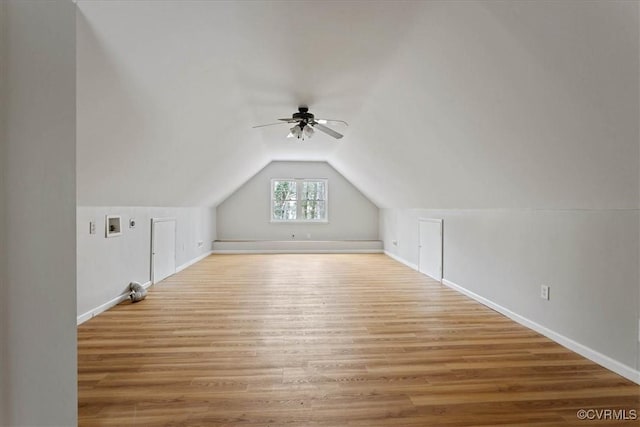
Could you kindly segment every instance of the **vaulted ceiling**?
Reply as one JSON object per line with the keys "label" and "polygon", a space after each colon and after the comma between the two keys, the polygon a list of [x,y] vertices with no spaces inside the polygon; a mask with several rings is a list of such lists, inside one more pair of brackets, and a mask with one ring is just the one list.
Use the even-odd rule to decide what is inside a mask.
{"label": "vaulted ceiling", "polygon": [[[437,2],[408,1],[279,2],[168,1],[158,2],[80,1],[77,26],[78,202],[82,205],[138,205],[161,206],[216,205],[272,160],[327,160],[380,207],[463,207],[636,208],[638,204],[639,145],[638,130],[638,5],[634,2]],[[338,141],[320,133],[301,144],[286,139],[287,125],[256,129],[251,127],[291,115],[303,103],[319,117],[347,120],[349,128],[334,126],[346,136]]]}

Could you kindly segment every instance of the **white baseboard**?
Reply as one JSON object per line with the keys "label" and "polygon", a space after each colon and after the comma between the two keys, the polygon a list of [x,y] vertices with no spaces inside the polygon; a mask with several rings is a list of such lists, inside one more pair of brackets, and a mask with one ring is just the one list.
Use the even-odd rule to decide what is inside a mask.
{"label": "white baseboard", "polygon": [[384,253],[381,249],[322,249],[315,250],[309,249],[254,249],[239,249],[237,250],[213,250],[212,254],[352,254],[375,253]]}
{"label": "white baseboard", "polygon": [[[130,296],[128,292],[118,296],[107,302],[77,317],[77,325],[79,325],[94,317],[103,312],[111,308],[125,300]],[[145,289],[151,286],[151,280],[142,285]]]}
{"label": "white baseboard", "polygon": [[640,385],[640,371],[628,366],[552,330],[520,315],[485,298],[469,290],[446,279],[443,279],[442,283],[451,288],[502,314],[516,322],[545,336],[559,344],[608,369]]}
{"label": "white baseboard", "polygon": [[197,257],[181,265],[176,268],[176,273],[177,273],[200,261],[213,253],[213,251],[208,251]]}
{"label": "white baseboard", "polygon": [[351,254],[360,253],[382,253],[383,247],[382,241],[375,240],[345,240],[323,241],[301,240],[268,241],[258,240],[217,240],[213,242],[213,254],[278,254],[347,253]]}
{"label": "white baseboard", "polygon": [[395,260],[417,271],[419,271],[419,269],[418,265],[410,263],[402,258],[386,250],[384,250],[384,254],[385,254]]}

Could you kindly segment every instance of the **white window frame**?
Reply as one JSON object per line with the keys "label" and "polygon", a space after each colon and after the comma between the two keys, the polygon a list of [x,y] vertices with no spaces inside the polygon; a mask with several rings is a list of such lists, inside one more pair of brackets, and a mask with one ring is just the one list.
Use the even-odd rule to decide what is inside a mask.
{"label": "white window frame", "polygon": [[[327,224],[329,221],[329,194],[328,179],[324,178],[272,178],[270,182],[270,198],[269,215],[271,223],[284,223],[288,224],[295,223],[314,223]],[[296,194],[298,198],[301,193],[302,183],[307,182],[324,182],[325,192],[325,218],[316,220],[312,219],[298,219],[292,220],[284,219],[282,220],[273,218],[274,192],[274,186],[276,181],[292,181],[296,182]],[[302,199],[296,198],[296,218],[302,218]]]}

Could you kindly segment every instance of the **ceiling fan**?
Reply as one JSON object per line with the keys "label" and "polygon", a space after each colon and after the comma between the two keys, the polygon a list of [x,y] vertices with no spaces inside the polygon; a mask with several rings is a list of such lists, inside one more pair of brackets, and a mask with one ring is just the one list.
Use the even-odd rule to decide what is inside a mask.
{"label": "ceiling fan", "polygon": [[294,124],[289,133],[288,138],[296,138],[302,141],[306,138],[311,138],[314,133],[315,128],[316,129],[333,137],[339,139],[343,137],[343,135],[324,125],[327,123],[341,123],[348,126],[347,122],[342,120],[326,119],[316,119],[314,114],[308,112],[308,107],[304,106],[300,106],[297,113],[293,113],[291,118],[281,118],[279,122],[253,126],[253,128],[257,128],[287,123],[290,124]]}

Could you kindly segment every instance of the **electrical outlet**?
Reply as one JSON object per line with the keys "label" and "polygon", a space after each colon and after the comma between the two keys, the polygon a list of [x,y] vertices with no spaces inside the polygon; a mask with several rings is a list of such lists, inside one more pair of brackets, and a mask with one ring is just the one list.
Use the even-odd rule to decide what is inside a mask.
{"label": "electrical outlet", "polygon": [[91,234],[96,234],[96,225],[95,221],[90,221],[89,232]]}
{"label": "electrical outlet", "polygon": [[545,285],[541,285],[541,291],[540,296],[541,298],[546,300],[550,300],[550,286]]}
{"label": "electrical outlet", "polygon": [[203,246],[203,241],[198,241],[197,243],[197,247],[199,248]]}
{"label": "electrical outlet", "polygon": [[394,246],[398,246],[398,242],[397,240],[393,240],[392,243]]}
{"label": "electrical outlet", "polygon": [[292,239],[295,239],[295,234],[292,233],[291,236]]}

